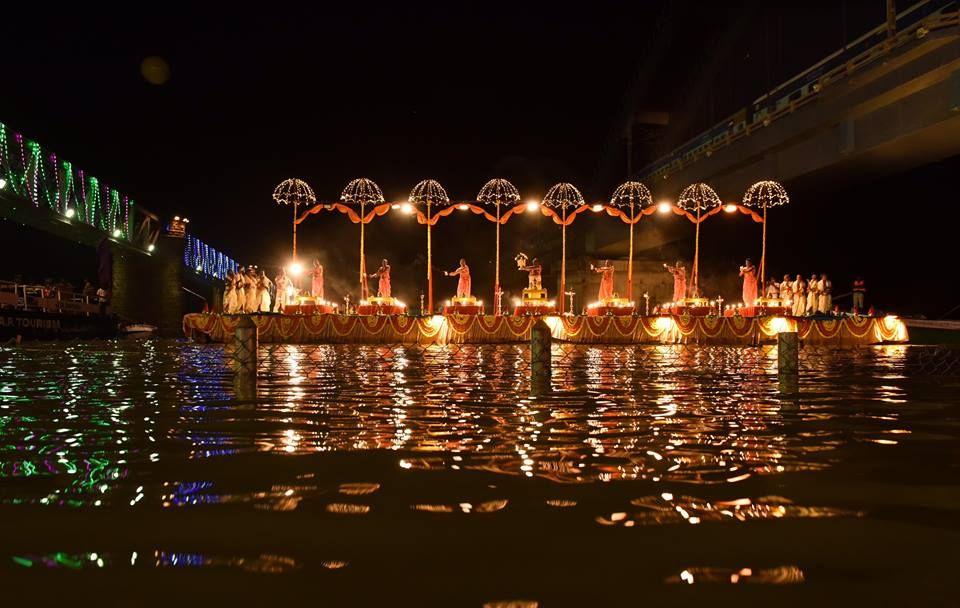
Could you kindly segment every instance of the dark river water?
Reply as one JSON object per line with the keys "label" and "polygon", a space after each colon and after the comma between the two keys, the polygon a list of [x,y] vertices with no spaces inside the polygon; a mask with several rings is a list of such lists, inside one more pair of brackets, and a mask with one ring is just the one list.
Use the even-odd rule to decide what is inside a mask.
{"label": "dark river water", "polygon": [[5,605],[71,604],[113,606],[164,605],[369,605],[506,606],[781,605],[958,605],[957,570],[960,565],[960,388],[957,377],[911,367],[924,347],[898,346],[804,352],[799,394],[783,395],[777,390],[775,349],[723,347],[554,347],[553,392],[531,397],[526,348],[514,346],[408,348],[331,346],[261,348],[261,376],[256,386],[233,383],[223,347],[168,340],[125,340],[0,346],[0,597]]}

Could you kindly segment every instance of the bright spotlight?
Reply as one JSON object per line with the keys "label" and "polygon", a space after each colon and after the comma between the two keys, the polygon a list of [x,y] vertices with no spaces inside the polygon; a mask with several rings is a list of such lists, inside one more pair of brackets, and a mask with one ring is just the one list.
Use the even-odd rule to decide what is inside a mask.
{"label": "bright spotlight", "polygon": [[288,268],[288,273],[295,277],[301,275],[303,271],[303,267],[301,263],[297,262],[292,262]]}
{"label": "bright spotlight", "polygon": [[655,322],[656,327],[662,332],[668,331],[672,331],[676,325],[674,320],[670,317],[658,317]]}
{"label": "bright spotlight", "polygon": [[724,211],[727,213],[732,213],[736,211],[738,207],[734,204],[728,204],[724,206]]}
{"label": "bright spotlight", "polygon": [[459,210],[464,211],[468,210],[469,208],[470,207],[466,204],[459,204],[457,207]]}
{"label": "bright spotlight", "polygon": [[149,252],[153,252],[155,249],[155,245],[151,243],[151,244],[148,245],[147,250]]}
{"label": "bright spotlight", "polygon": [[76,213],[74,209],[70,207],[68,207],[64,212],[65,217],[69,219],[71,219],[75,216],[75,212]]}
{"label": "bright spotlight", "polygon": [[396,210],[400,209],[401,207],[402,206],[398,203],[394,203],[391,205],[391,209]]}
{"label": "bright spotlight", "polygon": [[658,212],[662,214],[669,213],[672,208],[671,204],[667,202],[662,202],[658,204]]}
{"label": "bright spotlight", "polygon": [[526,211],[530,212],[534,212],[538,210],[540,206],[538,202],[534,201],[529,201],[526,205]]}
{"label": "bright spotlight", "polygon": [[601,212],[603,209],[603,205],[599,204],[594,204],[591,208],[593,212]]}
{"label": "bright spotlight", "polygon": [[0,178],[0,190],[4,189],[6,187],[7,183],[6,179]]}
{"label": "bright spotlight", "polygon": [[118,228],[117,228],[113,230],[112,235],[114,238],[118,238],[122,236],[122,231]]}
{"label": "bright spotlight", "polygon": [[408,203],[403,203],[401,206],[401,212],[409,215],[414,213],[416,211],[411,203],[407,202]]}

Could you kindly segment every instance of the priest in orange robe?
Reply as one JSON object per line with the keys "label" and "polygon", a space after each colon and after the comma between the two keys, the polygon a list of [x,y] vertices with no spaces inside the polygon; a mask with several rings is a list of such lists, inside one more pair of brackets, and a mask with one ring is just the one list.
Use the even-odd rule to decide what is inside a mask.
{"label": "priest in orange robe", "polygon": [[324,300],[324,269],[317,258],[315,259],[311,273],[311,294],[315,299]]}
{"label": "priest in orange robe", "polygon": [[378,278],[378,297],[384,298],[391,297],[390,266],[387,259],[383,259],[379,268],[376,272],[369,275],[370,278]]}
{"label": "priest in orange robe", "polygon": [[458,276],[459,278],[456,293],[456,297],[461,298],[469,298],[471,291],[471,280],[470,271],[465,259],[460,259],[459,267],[455,270],[450,272],[444,272],[445,276]]}
{"label": "priest in orange robe", "polygon": [[608,260],[604,260],[601,266],[597,267],[591,265],[591,269],[595,272],[601,274],[601,278],[598,296],[598,300],[602,302],[612,300],[614,296],[614,276],[615,268]]}
{"label": "priest in orange robe", "polygon": [[743,284],[742,291],[743,305],[746,307],[753,307],[756,303],[758,295],[758,290],[756,268],[748,257],[745,262],[745,265],[740,267],[740,271],[739,276],[743,277]]}
{"label": "priest in orange robe", "polygon": [[673,299],[674,302],[679,302],[686,298],[686,272],[685,267],[682,261],[678,260],[674,266],[671,266],[664,264],[665,269],[672,274],[674,280]]}

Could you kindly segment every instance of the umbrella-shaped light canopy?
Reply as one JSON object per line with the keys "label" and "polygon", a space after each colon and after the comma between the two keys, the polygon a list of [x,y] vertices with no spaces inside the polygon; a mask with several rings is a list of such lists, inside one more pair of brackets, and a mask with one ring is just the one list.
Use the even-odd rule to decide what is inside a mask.
{"label": "umbrella-shaped light canopy", "polygon": [[383,203],[385,199],[379,186],[373,181],[367,178],[358,178],[349,182],[341,194],[341,201],[350,204],[361,205],[372,204],[377,205]]}
{"label": "umbrella-shaped light canopy", "polygon": [[611,207],[629,208],[632,204],[641,209],[647,208],[653,204],[652,196],[648,188],[640,182],[633,181],[629,181],[620,185],[613,194],[610,200]]}
{"label": "umbrella-shaped light canopy", "polygon": [[542,202],[544,206],[563,209],[570,208],[578,208],[585,204],[582,194],[576,187],[569,183],[558,183],[550,188]]}
{"label": "umbrella-shaped light canopy", "polygon": [[718,195],[711,187],[704,183],[696,183],[689,186],[682,191],[678,199],[677,204],[681,209],[694,212],[698,210],[702,212],[721,206],[722,202]]}
{"label": "umbrella-shaped light canopy", "polygon": [[496,205],[516,203],[520,198],[520,194],[514,185],[506,179],[496,178],[489,181],[484,185],[477,196],[477,200],[483,204]]}
{"label": "umbrella-shaped light canopy", "polygon": [[449,205],[449,198],[446,192],[439,182],[431,179],[420,181],[412,190],[409,197],[409,202],[416,205],[425,205],[428,203],[431,205]]}
{"label": "umbrella-shaped light canopy", "polygon": [[782,185],[775,181],[769,180],[754,183],[746,192],[743,198],[743,205],[763,209],[788,204],[789,202],[789,197]]}
{"label": "umbrella-shaped light canopy", "polygon": [[279,204],[288,205],[312,205],[316,203],[316,198],[312,189],[305,181],[295,178],[290,178],[280,183],[275,189],[272,196],[274,201]]}

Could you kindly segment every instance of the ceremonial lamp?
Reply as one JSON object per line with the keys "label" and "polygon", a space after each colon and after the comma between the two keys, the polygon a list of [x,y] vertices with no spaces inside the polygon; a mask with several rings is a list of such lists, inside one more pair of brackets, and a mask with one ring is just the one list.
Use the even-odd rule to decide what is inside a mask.
{"label": "ceremonial lamp", "polygon": [[501,291],[499,278],[500,274],[500,250],[501,206],[508,204],[515,205],[520,198],[518,191],[508,180],[497,178],[487,182],[480,191],[477,198],[479,202],[495,206],[496,216],[496,237],[494,301],[495,305],[494,314],[498,316],[501,314]]}
{"label": "ceremonial lamp", "polygon": [[765,263],[767,224],[767,208],[775,206],[789,204],[789,198],[785,189],[777,181],[765,180],[753,184],[746,192],[743,198],[743,204],[748,207],[755,207],[763,210],[763,228],[761,261],[759,271],[759,286],[765,286]]}
{"label": "ceremonial lamp", "polygon": [[573,315],[574,306],[573,301],[574,303],[574,297],[576,292],[572,290],[564,292],[567,297],[568,295],[569,301],[569,310],[566,314]]}
{"label": "ceremonial lamp", "polygon": [[695,222],[696,226],[695,239],[695,252],[691,280],[692,290],[691,295],[695,298],[700,298],[699,285],[699,238],[701,218],[702,214],[722,205],[720,198],[711,187],[703,183],[695,183],[684,189],[681,193],[677,203],[680,208],[690,212],[695,212]]}
{"label": "ceremonial lamp", "polygon": [[360,300],[365,300],[368,296],[367,280],[365,262],[365,226],[366,222],[365,211],[365,205],[371,205],[375,206],[384,203],[384,197],[381,190],[377,184],[368,178],[358,178],[349,182],[342,192],[341,199],[344,203],[358,205],[360,209],[360,258],[359,262]]}
{"label": "ceremonial lamp", "polygon": [[293,261],[296,262],[296,242],[297,208],[300,205],[312,205],[316,203],[316,198],[313,191],[309,185],[302,180],[295,178],[290,178],[280,183],[275,189],[272,196],[273,200],[279,204],[288,205],[292,204],[294,208],[293,213],[293,233],[292,256]]}
{"label": "ceremonial lamp", "polygon": [[560,223],[562,227],[562,247],[560,289],[561,296],[559,300],[560,304],[560,313],[563,314],[564,300],[562,296],[566,291],[565,277],[566,261],[566,242],[567,208],[576,210],[585,204],[582,194],[576,187],[569,183],[558,183],[550,188],[542,202],[544,206],[560,209]]}
{"label": "ceremonial lamp", "polygon": [[627,290],[627,299],[633,302],[633,268],[634,246],[634,229],[637,218],[635,213],[653,205],[652,197],[649,190],[644,184],[634,181],[628,181],[617,188],[611,197],[610,207],[629,208],[630,212],[629,223],[629,246]]}
{"label": "ceremonial lamp", "polygon": [[645,302],[645,316],[649,316],[649,295],[646,291],[643,295]]}
{"label": "ceremonial lamp", "polygon": [[431,205],[449,205],[449,198],[443,187],[436,180],[428,179],[420,182],[414,187],[409,196],[409,203],[416,205],[424,205],[426,210],[427,240],[427,281],[428,285],[427,300],[427,314],[433,314],[432,252],[431,233],[432,224],[431,219]]}

